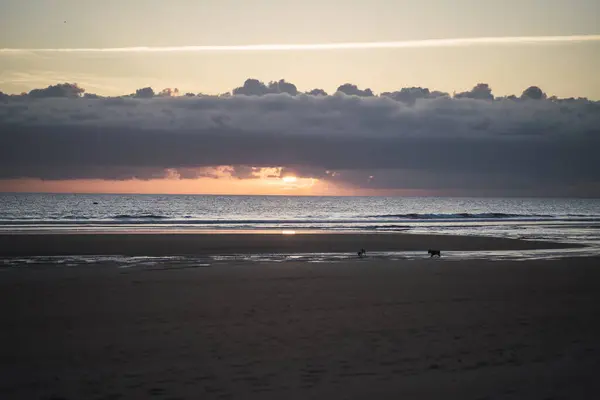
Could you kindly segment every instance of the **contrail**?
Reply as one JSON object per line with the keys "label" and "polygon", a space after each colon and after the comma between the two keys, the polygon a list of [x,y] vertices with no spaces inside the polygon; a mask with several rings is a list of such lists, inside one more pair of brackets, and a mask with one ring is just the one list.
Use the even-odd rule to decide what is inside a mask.
{"label": "contrail", "polygon": [[239,45],[199,45],[152,47],[144,46],[130,47],[82,48],[0,48],[0,54],[55,53],[165,53],[169,52],[194,53],[219,52],[268,52],[301,51],[346,50],[387,49],[457,47],[491,45],[525,45],[567,43],[596,42],[600,41],[600,35],[573,35],[569,36],[527,36],[436,39],[397,41],[369,42],[314,43],[310,44],[261,44]]}

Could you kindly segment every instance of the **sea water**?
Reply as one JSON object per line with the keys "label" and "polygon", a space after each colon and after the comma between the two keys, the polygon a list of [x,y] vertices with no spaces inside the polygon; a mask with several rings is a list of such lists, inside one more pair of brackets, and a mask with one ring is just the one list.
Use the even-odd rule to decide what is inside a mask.
{"label": "sea water", "polygon": [[332,232],[360,232],[365,233],[392,232],[486,236],[555,241],[589,245],[593,248],[600,248],[600,199],[536,198],[385,197],[324,197],[276,196],[149,195],[75,194],[5,194],[0,194],[0,233],[113,232],[271,232],[275,233]]}

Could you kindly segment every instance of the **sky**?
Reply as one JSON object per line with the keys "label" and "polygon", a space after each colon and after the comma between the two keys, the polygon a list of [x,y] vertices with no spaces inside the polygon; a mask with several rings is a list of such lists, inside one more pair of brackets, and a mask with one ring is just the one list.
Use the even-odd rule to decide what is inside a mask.
{"label": "sky", "polygon": [[[599,166],[590,148],[598,143],[600,86],[600,2],[593,0],[523,0],[321,1],[145,0],[87,2],[74,0],[36,1],[0,0],[0,92],[18,94],[70,81],[99,96],[121,96],[143,88],[178,88],[180,93],[219,95],[241,87],[230,97],[91,99],[64,99],[66,90],[0,99],[0,191],[20,191],[301,194],[561,195],[600,196]],[[501,96],[520,95],[530,86],[540,87],[547,97],[590,99],[570,102],[497,100]],[[429,95],[400,95],[401,88],[429,88]],[[471,90],[479,83],[487,83],[496,100],[492,101],[485,90]],[[324,90],[329,96],[301,95],[316,88]],[[267,84],[282,79],[295,85],[293,91],[287,86]]]}

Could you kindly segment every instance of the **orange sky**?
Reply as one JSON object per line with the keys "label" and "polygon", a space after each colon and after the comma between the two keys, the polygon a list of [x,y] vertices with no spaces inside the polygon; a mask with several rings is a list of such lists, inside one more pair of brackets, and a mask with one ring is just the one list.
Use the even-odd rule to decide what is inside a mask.
{"label": "orange sky", "polygon": [[[162,178],[143,180],[139,179],[117,180],[89,179],[57,180],[43,180],[31,178],[4,180],[0,180],[0,192],[34,192],[57,193],[120,193],[143,194],[205,194],[228,195],[291,195],[295,196],[316,195],[346,196],[361,195],[396,195],[411,196],[432,195],[431,191],[419,190],[379,190],[358,187],[340,183],[308,177],[300,177],[283,171],[281,167],[271,167],[253,168],[248,173],[252,178],[247,177],[241,178],[234,175],[235,171],[230,165],[189,169],[197,174],[206,176],[193,179],[185,179],[178,170],[170,169],[166,170],[166,175]],[[337,172],[333,172],[331,176],[336,176]]]}
{"label": "orange sky", "polygon": [[252,195],[334,195],[338,196],[357,195],[425,195],[432,194],[422,190],[381,191],[340,186],[324,181],[306,178],[300,178],[293,182],[287,182],[280,178],[268,179],[222,179],[201,178],[197,179],[169,179],[112,181],[104,180],[75,180],[45,181],[34,179],[0,180],[0,192],[38,192],[61,193],[124,193],[147,194],[211,194]]}

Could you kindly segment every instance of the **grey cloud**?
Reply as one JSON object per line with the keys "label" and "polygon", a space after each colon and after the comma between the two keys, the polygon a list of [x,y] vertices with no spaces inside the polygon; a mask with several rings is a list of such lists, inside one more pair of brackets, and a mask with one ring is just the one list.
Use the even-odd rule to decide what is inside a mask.
{"label": "grey cloud", "polygon": [[447,97],[448,93],[437,91],[431,92],[428,88],[414,87],[409,88],[403,88],[399,91],[391,92],[385,92],[381,93],[381,96],[388,97],[396,101],[400,101],[409,104],[413,104],[419,99],[431,99],[441,97]]}
{"label": "grey cloud", "polygon": [[248,96],[252,95],[259,96],[264,95],[270,93],[268,87],[262,82],[256,79],[247,79],[242,87],[235,88],[232,92],[235,95],[248,95]]}
{"label": "grey cloud", "polygon": [[539,100],[546,99],[546,95],[539,87],[535,86],[531,86],[525,90],[524,91],[521,96],[522,99],[528,99]]}
{"label": "grey cloud", "polygon": [[85,91],[85,89],[81,88],[76,84],[66,83],[54,85],[43,89],[34,89],[29,92],[27,96],[34,98],[77,98],[81,96]]}
{"label": "grey cloud", "polygon": [[134,97],[139,98],[151,98],[155,96],[155,94],[154,90],[150,87],[144,87],[146,88],[137,89],[135,94]]}
{"label": "grey cloud", "polygon": [[326,96],[328,95],[327,92],[322,89],[317,88],[305,93],[308,95],[315,96]]}
{"label": "grey cloud", "polygon": [[563,194],[600,195],[600,158],[596,154],[600,141],[600,103],[581,99],[527,101],[503,99],[492,101],[469,97],[457,99],[435,95],[424,89],[410,88],[395,95],[361,97],[338,94],[331,96],[272,94],[265,96],[218,96],[139,99],[135,98],[19,98],[0,102],[0,178],[35,177],[45,179],[103,178],[108,179],[148,179],[166,177],[175,172],[182,180],[203,177],[221,178],[223,174],[241,179],[254,178],[259,167],[283,167],[279,175],[291,174],[375,189],[405,188],[453,191],[559,195]]}
{"label": "grey cloud", "polygon": [[269,82],[269,88],[272,94],[273,93],[286,93],[290,95],[294,96],[298,94],[298,91],[295,85],[286,81],[282,79],[278,81]]}
{"label": "grey cloud", "polygon": [[368,88],[364,90],[359,89],[356,85],[348,83],[342,85],[337,88],[337,92],[338,92],[351,96],[367,97],[371,97],[374,96],[372,90]]}
{"label": "grey cloud", "polygon": [[229,166],[214,166],[216,167],[185,168],[187,167],[172,168],[168,169],[169,176],[175,175],[181,179],[189,179],[206,178],[219,179],[226,175],[230,175],[234,172],[233,167]]}
{"label": "grey cloud", "polygon": [[239,179],[256,179],[260,177],[257,174],[261,168],[243,165],[236,165],[238,166],[233,166],[230,172],[231,176],[235,177]]}
{"label": "grey cloud", "polygon": [[175,88],[166,88],[157,94],[157,96],[162,97],[169,97],[178,96],[179,94],[179,89]]}
{"label": "grey cloud", "polygon": [[286,93],[293,96],[297,95],[298,91],[295,85],[282,79],[278,81],[272,81],[267,85],[256,79],[247,79],[242,87],[235,88],[233,91],[233,95],[262,96],[268,94],[277,94]]}
{"label": "grey cloud", "polygon": [[467,98],[483,100],[493,100],[494,98],[492,91],[488,84],[484,83],[480,83],[475,86],[469,91],[458,93],[455,94],[454,98]]}

